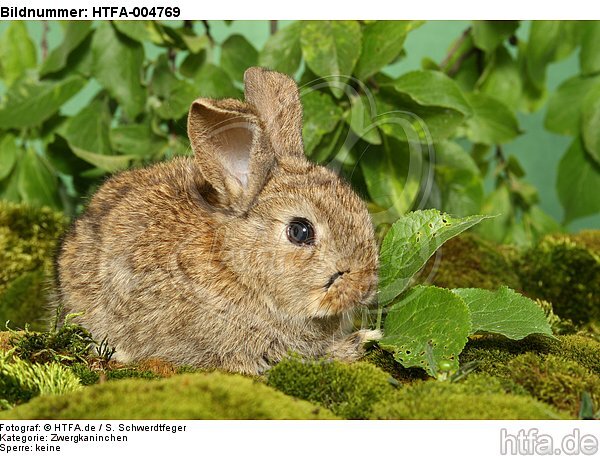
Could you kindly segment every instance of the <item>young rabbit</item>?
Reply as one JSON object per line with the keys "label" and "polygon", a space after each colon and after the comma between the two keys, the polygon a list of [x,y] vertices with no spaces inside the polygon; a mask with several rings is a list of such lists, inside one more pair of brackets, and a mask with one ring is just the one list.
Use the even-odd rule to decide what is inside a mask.
{"label": "young rabbit", "polygon": [[195,157],[183,157],[142,169],[129,170],[113,176],[93,196],[85,213],[77,220],[65,238],[58,255],[57,290],[63,313],[82,313],[76,320],[100,339],[107,335],[109,344],[116,346],[115,358],[126,363],[150,357],[177,363],[258,375],[291,351],[307,356],[330,356],[348,361],[360,357],[365,340],[378,337],[378,332],[365,330],[350,333],[353,311],[373,301],[377,282],[377,253],[372,225],[364,203],[336,174],[305,159],[302,141],[302,111],[298,90],[293,80],[283,74],[254,67],[245,72],[245,101],[198,99],[190,107],[187,130]]}

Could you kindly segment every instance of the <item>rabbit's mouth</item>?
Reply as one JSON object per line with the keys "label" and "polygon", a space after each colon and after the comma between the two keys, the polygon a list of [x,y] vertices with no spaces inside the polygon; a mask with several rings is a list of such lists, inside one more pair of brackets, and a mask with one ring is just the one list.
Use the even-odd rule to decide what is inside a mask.
{"label": "rabbit's mouth", "polygon": [[316,300],[309,312],[313,315],[319,317],[323,317],[335,315],[352,310],[358,307],[364,306],[368,306],[374,299],[377,282],[376,275],[362,271],[357,272],[343,271],[338,271],[332,275],[321,290],[321,299]]}

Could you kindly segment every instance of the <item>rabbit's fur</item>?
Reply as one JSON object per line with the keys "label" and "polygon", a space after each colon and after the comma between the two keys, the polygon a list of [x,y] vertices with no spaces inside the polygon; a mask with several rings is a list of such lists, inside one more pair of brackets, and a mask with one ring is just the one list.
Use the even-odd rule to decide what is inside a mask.
{"label": "rabbit's fur", "polygon": [[[83,312],[76,320],[89,329],[97,339],[107,336],[109,344],[116,346],[116,359],[126,362],[158,357],[169,362],[258,374],[292,351],[308,356],[329,355],[350,361],[360,356],[364,340],[378,336],[372,331],[350,332],[352,311],[373,301],[377,279],[377,253],[372,225],[364,204],[344,181],[326,168],[310,163],[304,156],[302,142],[302,110],[295,81],[279,73],[253,67],[245,73],[246,101],[199,99],[192,104],[188,118],[188,132],[195,155],[140,169],[125,171],[110,178],[92,198],[85,213],[75,223],[62,244],[58,258],[57,291],[63,314]],[[286,236],[287,225],[295,216],[311,220],[316,232],[314,245],[293,245]],[[330,285],[337,272],[344,273]]]}

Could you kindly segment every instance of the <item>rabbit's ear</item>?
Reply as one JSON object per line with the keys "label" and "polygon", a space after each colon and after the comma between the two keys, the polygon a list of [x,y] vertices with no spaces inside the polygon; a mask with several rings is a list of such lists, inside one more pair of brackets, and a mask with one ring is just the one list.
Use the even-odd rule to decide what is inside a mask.
{"label": "rabbit's ear", "polygon": [[281,73],[257,67],[251,67],[244,73],[245,96],[246,102],[254,106],[265,126],[265,130],[277,156],[303,156],[302,125],[302,107],[297,86],[293,79]]}
{"label": "rabbit's ear", "polygon": [[219,194],[222,201],[229,206],[243,210],[262,188],[274,160],[262,144],[263,138],[262,128],[258,119],[244,104],[235,100],[213,100],[200,98],[193,102],[188,115],[188,135],[203,177]]}

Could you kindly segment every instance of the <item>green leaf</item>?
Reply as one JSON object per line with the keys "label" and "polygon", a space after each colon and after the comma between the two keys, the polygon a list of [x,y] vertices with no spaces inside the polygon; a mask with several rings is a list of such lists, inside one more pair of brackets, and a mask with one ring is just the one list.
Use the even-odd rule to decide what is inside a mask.
{"label": "green leaf", "polygon": [[194,78],[194,83],[197,90],[196,96],[211,98],[224,98],[229,97],[236,98],[240,98],[241,94],[239,90],[235,87],[228,74],[220,68],[211,64],[205,64],[196,74]]}
{"label": "green leaf", "polygon": [[6,133],[0,136],[0,180],[5,179],[12,171],[17,159],[19,151],[19,148],[16,143],[16,137],[10,133]]}
{"label": "green leaf", "polygon": [[20,162],[18,180],[18,184],[19,193],[23,201],[32,205],[39,206],[49,206],[55,209],[60,209],[60,202],[58,196],[58,185],[56,177],[41,157],[37,155],[33,149],[28,149],[23,156]]}
{"label": "green leaf", "polygon": [[339,98],[343,95],[345,86],[352,73],[361,51],[361,34],[360,25],[355,21],[331,21],[311,21],[304,23],[301,35],[301,45],[304,59],[309,68],[318,76],[325,78],[328,82],[335,97]]}
{"label": "green leaf", "polygon": [[181,37],[187,48],[192,54],[196,54],[204,50],[210,46],[210,39],[205,35],[195,35],[191,33],[182,33]]}
{"label": "green leaf", "polygon": [[595,74],[600,72],[600,48],[597,43],[600,43],[600,21],[586,21],[581,23],[581,27],[583,28],[581,39],[580,62],[581,73],[585,76]]}
{"label": "green leaf", "polygon": [[71,117],[62,130],[62,135],[67,141],[72,149],[77,149],[104,155],[111,154],[112,150],[110,144],[109,131],[111,120],[111,116],[108,105],[108,100],[98,97],[76,115]]}
{"label": "green leaf", "polygon": [[393,220],[410,210],[413,206],[421,185],[421,181],[425,165],[423,161],[421,151],[419,147],[406,142],[399,141],[393,138],[387,138],[382,145],[375,146],[371,145],[362,152],[359,162],[371,200],[381,208],[389,212]]}
{"label": "green leaf", "polygon": [[41,82],[30,81],[16,84],[7,94],[5,102],[0,110],[0,124],[4,128],[19,128],[37,126],[57,112],[65,102],[82,89],[85,84],[85,80],[77,76],[71,76],[57,82],[39,81]]}
{"label": "green leaf", "polygon": [[566,224],[578,218],[593,214],[600,211],[600,198],[598,198],[597,191],[600,187],[600,168],[585,152],[581,139],[576,138],[559,163],[558,167],[557,184],[558,195],[565,212],[564,220]]}
{"label": "green leaf", "polygon": [[483,92],[503,102],[510,108],[514,110],[519,107],[520,100],[522,92],[522,80],[518,65],[506,48],[503,46],[496,49],[495,53],[492,54],[481,77],[479,84],[479,89]]}
{"label": "green leaf", "polygon": [[35,46],[28,34],[25,22],[21,21],[12,21],[0,39],[0,68],[2,76],[7,87],[10,87],[14,82],[22,77],[28,69],[35,67],[37,63],[36,50]]}
{"label": "green leaf", "polygon": [[467,99],[473,110],[473,115],[466,122],[466,134],[469,140],[475,143],[494,144],[501,144],[509,141],[515,138],[519,133],[519,129],[517,119],[511,110],[501,102],[490,96],[480,93],[471,93],[467,95]]}
{"label": "green leaf", "polygon": [[528,211],[523,214],[523,223],[527,225],[532,234],[534,240],[538,239],[547,234],[559,232],[561,231],[561,227],[557,221],[546,213],[538,206],[534,205]]}
{"label": "green leaf", "polygon": [[440,207],[446,212],[458,216],[465,216],[480,212],[483,196],[483,181],[479,170],[473,158],[457,143],[448,141],[443,141],[436,144],[435,169],[435,179],[437,186],[437,198],[431,206]]}
{"label": "green leaf", "polygon": [[206,51],[202,51],[196,54],[189,53],[187,57],[184,59],[179,68],[181,75],[193,79],[197,73],[206,61],[206,57],[207,55]]}
{"label": "green leaf", "polygon": [[418,104],[407,95],[388,91],[384,86],[376,98],[378,127],[386,136],[390,136],[402,141],[409,142],[420,141],[429,145],[432,141],[439,141],[454,135],[465,118],[463,114],[453,109],[433,106],[422,106]]}
{"label": "green leaf", "polygon": [[376,73],[381,69],[396,59],[403,49],[404,42],[408,33],[422,24],[421,21],[384,21],[375,22],[367,25],[363,28],[362,47],[362,51],[355,69],[355,74],[357,78],[364,80]]}
{"label": "green leaf", "polygon": [[541,307],[532,300],[505,286],[503,286],[496,291],[472,288],[455,289],[451,291],[461,297],[469,308],[471,314],[472,328],[473,333],[479,332],[499,334],[514,340],[519,340],[533,334],[553,335],[549,324]]}
{"label": "green leaf", "polygon": [[327,93],[314,90],[310,92],[302,95],[301,99],[303,107],[303,126],[302,130],[304,143],[305,154],[310,155],[314,149],[319,143],[322,137],[333,130],[342,117],[342,110]]}
{"label": "green leaf", "polygon": [[600,166],[600,85],[596,85],[588,94],[588,97],[583,106],[582,119],[582,135],[585,148],[591,158],[593,158]]}
{"label": "green leaf", "polygon": [[590,99],[590,95],[594,89],[600,87],[600,76],[596,77],[586,77],[576,76],[563,82],[552,95],[548,104],[548,108],[544,124],[547,129],[553,132],[566,135],[577,136],[581,128],[582,109],[585,101]]}
{"label": "green leaf", "polygon": [[258,52],[246,38],[238,34],[233,34],[222,44],[221,51],[221,66],[229,75],[234,80],[239,81],[243,81],[243,76],[246,69],[257,65],[258,59]]}
{"label": "green leaf", "polygon": [[138,20],[132,21],[128,20],[126,21],[112,21],[115,28],[121,33],[131,39],[143,43],[148,41],[152,41],[157,45],[160,41],[160,35],[153,26],[152,21]]}
{"label": "green leaf", "polygon": [[393,82],[393,86],[396,91],[409,95],[416,103],[425,106],[432,106],[443,107],[453,109],[467,116],[471,115],[472,111],[470,106],[459,88],[453,80],[441,72],[429,70],[419,70],[407,73],[397,79]]}
{"label": "green leaf", "polygon": [[185,115],[188,111],[192,101],[196,99],[198,95],[198,91],[195,86],[188,82],[177,78],[170,69],[166,55],[162,54],[159,58],[155,66],[151,87],[152,92],[158,100],[158,105],[154,107],[156,112],[162,119],[179,119]]}
{"label": "green leaf", "polygon": [[429,375],[437,377],[440,372],[440,363],[449,364],[450,368],[442,369],[451,372],[457,371],[459,366],[459,357],[471,333],[471,321],[468,307],[458,295],[447,289],[432,287],[416,286],[390,307],[384,326],[384,336],[379,342],[380,347],[393,353],[395,359],[405,367],[419,367],[425,369]]}
{"label": "green leaf", "polygon": [[91,165],[73,154],[72,150],[69,146],[67,141],[61,135],[53,135],[53,140],[47,144],[45,151],[45,156],[53,168],[58,172],[68,176],[72,176],[77,181],[80,173],[92,167],[90,166]]}
{"label": "green leaf", "polygon": [[519,21],[509,21],[488,20],[484,21],[473,21],[472,32],[474,43],[478,48],[488,52],[492,52],[507,38],[513,34],[519,25]]}
{"label": "green leaf", "polygon": [[51,52],[44,62],[40,70],[42,76],[62,70],[67,65],[67,61],[70,55],[85,39],[91,32],[91,21],[71,21],[66,24],[63,40],[60,45]]}
{"label": "green leaf", "polygon": [[100,83],[119,103],[128,117],[132,119],[145,110],[146,92],[142,84],[142,79],[144,56],[144,50],[141,44],[117,32],[109,22],[100,22],[98,27],[94,34],[92,44],[93,66],[93,75]]}
{"label": "green leaf", "polygon": [[324,164],[331,157],[335,155],[340,157],[351,154],[348,148],[349,144],[345,144],[349,134],[349,128],[345,122],[339,122],[333,131],[324,135],[319,143],[310,153],[311,160],[320,164]]}
{"label": "green leaf", "polygon": [[498,243],[502,243],[506,237],[507,233],[512,221],[513,209],[510,193],[506,185],[501,185],[488,195],[484,200],[481,211],[484,214],[494,217],[493,219],[483,221],[477,228],[477,233],[484,238]]}
{"label": "green leaf", "polygon": [[15,163],[11,173],[6,177],[2,180],[0,180],[0,195],[3,200],[14,202],[20,202],[21,198],[18,187],[20,170],[22,161],[17,160]]}
{"label": "green leaf", "polygon": [[167,146],[168,142],[165,138],[159,136],[153,133],[149,125],[139,124],[132,124],[113,128],[110,132],[110,137],[113,147],[120,152],[135,155],[141,157],[152,157],[159,156],[161,151]]}
{"label": "green leaf", "polygon": [[274,70],[293,76],[299,67],[302,56],[302,51],[300,43],[300,39],[303,23],[298,21],[278,30],[275,34],[270,36],[259,55],[259,65]]}
{"label": "green leaf", "polygon": [[90,152],[76,147],[72,147],[73,153],[78,157],[104,171],[109,172],[114,172],[128,168],[132,159],[137,157],[134,155],[106,155]]}
{"label": "green leaf", "polygon": [[538,89],[543,89],[545,84],[546,72],[547,65],[553,61],[563,58],[570,54],[579,41],[578,32],[580,25],[575,21],[541,21],[537,20],[532,22],[526,50],[526,65],[528,74],[534,86]]}
{"label": "green leaf", "polygon": [[425,264],[432,255],[443,243],[483,220],[486,216],[475,215],[463,218],[455,218],[434,209],[412,212],[401,217],[393,224],[383,241],[380,254],[379,302],[383,304],[388,303],[405,290],[411,279]]}
{"label": "green leaf", "polygon": [[374,99],[363,95],[364,96],[352,97],[351,108],[346,118],[347,123],[349,124],[353,132],[361,139],[371,144],[381,144],[381,137],[379,133],[375,119],[377,112],[376,104]]}

